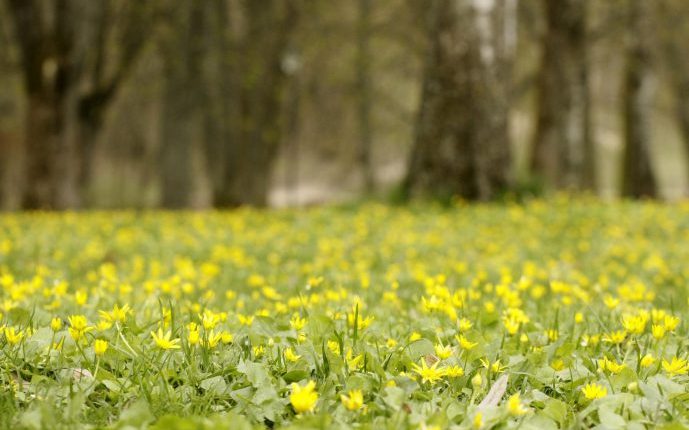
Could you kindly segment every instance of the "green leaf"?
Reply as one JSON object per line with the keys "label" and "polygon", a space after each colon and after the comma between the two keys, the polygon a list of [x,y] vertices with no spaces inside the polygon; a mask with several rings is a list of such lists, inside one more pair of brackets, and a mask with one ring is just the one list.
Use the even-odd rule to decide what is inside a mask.
{"label": "green leaf", "polygon": [[224,394],[227,389],[227,384],[222,376],[215,376],[204,380],[200,383],[200,387],[205,391],[211,394],[217,395]]}
{"label": "green leaf", "polygon": [[265,384],[270,383],[270,377],[264,365],[260,363],[252,362],[241,361],[237,366],[237,371],[242,374],[244,374],[249,382],[255,387],[259,387]]}
{"label": "green leaf", "polygon": [[309,377],[309,372],[308,372],[304,370],[291,370],[283,375],[283,379],[287,384],[300,381]]}
{"label": "green leaf", "polygon": [[551,419],[557,423],[561,426],[566,422],[568,413],[567,406],[563,401],[554,398],[550,398],[545,401],[545,406],[540,414]]}

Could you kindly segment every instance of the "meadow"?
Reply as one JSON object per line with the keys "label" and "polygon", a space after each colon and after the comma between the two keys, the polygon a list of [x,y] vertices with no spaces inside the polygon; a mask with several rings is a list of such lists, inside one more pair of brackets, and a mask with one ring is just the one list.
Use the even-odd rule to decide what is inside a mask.
{"label": "meadow", "polygon": [[25,213],[0,215],[0,426],[7,428],[150,428],[154,429],[343,428],[397,429],[486,428],[552,429],[561,428],[683,428],[689,426],[687,296],[689,273],[689,203],[613,202],[563,196],[524,203],[387,206],[375,203],[294,210],[239,210],[224,212],[143,212]]}

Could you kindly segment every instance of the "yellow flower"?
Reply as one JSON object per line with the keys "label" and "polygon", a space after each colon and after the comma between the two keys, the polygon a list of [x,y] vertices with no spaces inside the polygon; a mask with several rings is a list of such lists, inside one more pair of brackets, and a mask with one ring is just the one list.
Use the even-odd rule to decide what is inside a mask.
{"label": "yellow flower", "polygon": [[663,359],[662,364],[663,369],[671,376],[686,374],[689,370],[689,366],[686,359],[680,359],[677,357],[673,357],[670,363],[667,360]]}
{"label": "yellow flower", "polygon": [[81,306],[85,305],[88,299],[88,296],[86,292],[82,290],[75,292],[75,301],[77,305]]}
{"label": "yellow flower", "polygon": [[290,320],[290,325],[294,330],[298,331],[303,329],[307,321],[306,318],[300,318],[298,314],[295,314]]}
{"label": "yellow flower", "polygon": [[71,336],[75,341],[79,341],[84,335],[86,333],[94,329],[91,327],[87,326],[87,320],[85,316],[81,315],[75,315],[68,317],[68,319],[70,326],[68,330]]}
{"label": "yellow flower", "polygon": [[220,314],[215,313],[210,310],[206,309],[201,316],[201,323],[205,330],[211,330],[215,328],[219,322],[220,322],[221,318]]}
{"label": "yellow flower", "polygon": [[675,316],[670,315],[666,315],[664,318],[664,325],[666,330],[668,331],[672,331],[676,329],[680,322],[680,318]]}
{"label": "yellow flower", "polygon": [[461,367],[457,365],[451,365],[453,366],[446,367],[445,370],[445,376],[446,376],[450,378],[455,378],[460,377],[464,375],[464,369]]}
{"label": "yellow flower", "polygon": [[590,383],[581,388],[581,390],[587,400],[592,400],[604,397],[607,395],[607,389],[599,384],[595,383]]}
{"label": "yellow flower", "polygon": [[355,370],[359,368],[363,365],[363,355],[361,354],[354,356],[353,355],[352,349],[351,348],[347,350],[346,357],[347,364],[350,369],[355,369]]}
{"label": "yellow flower", "polygon": [[606,357],[602,358],[604,359],[599,360],[599,369],[602,371],[607,371],[613,374],[617,374],[621,372],[625,367],[625,363],[619,364],[615,360],[611,360]]}
{"label": "yellow flower", "polygon": [[652,366],[655,361],[655,359],[652,354],[648,353],[641,359],[640,363],[641,367],[646,368]]}
{"label": "yellow flower", "polygon": [[397,342],[396,340],[392,338],[388,338],[386,342],[386,346],[391,349],[397,346]]}
{"label": "yellow flower", "polygon": [[483,421],[482,414],[479,410],[479,412],[476,412],[473,422],[473,428],[478,429],[480,429],[483,425]]}
{"label": "yellow flower", "polygon": [[550,366],[553,370],[558,371],[564,369],[565,365],[564,361],[561,359],[554,359],[550,364]]}
{"label": "yellow flower", "polygon": [[231,343],[233,340],[233,336],[231,333],[224,331],[222,332],[221,333],[221,339],[222,343],[227,344]]}
{"label": "yellow flower", "polygon": [[417,340],[421,339],[422,335],[417,332],[414,332],[410,335],[409,340],[411,342],[413,342]]}
{"label": "yellow flower", "polygon": [[339,342],[333,340],[329,340],[327,343],[327,346],[330,351],[334,354],[336,354],[336,355],[340,353],[340,349]]}
{"label": "yellow flower", "polygon": [[253,347],[253,351],[255,358],[259,358],[263,356],[265,352],[265,349],[263,345],[258,345],[260,346],[255,346]]}
{"label": "yellow flower", "polygon": [[200,334],[198,330],[194,329],[189,331],[188,338],[188,343],[191,345],[195,345],[199,343],[200,339]]}
{"label": "yellow flower", "polygon": [[4,332],[7,342],[11,345],[15,345],[19,343],[23,338],[24,334],[21,330],[19,331],[16,330],[15,327],[6,327],[4,328]]}
{"label": "yellow flower", "polygon": [[341,401],[345,408],[351,411],[359,410],[363,405],[363,395],[361,390],[350,390],[348,395],[341,395]]}
{"label": "yellow flower", "polygon": [[505,328],[510,335],[514,335],[519,331],[520,323],[516,320],[513,318],[506,318],[502,320]]}
{"label": "yellow flower", "polygon": [[603,336],[603,341],[608,343],[615,344],[619,344],[623,342],[626,338],[626,333],[623,329],[618,331],[612,332],[607,334]]}
{"label": "yellow flower", "polygon": [[559,334],[558,330],[554,329],[548,329],[550,330],[546,330],[545,334],[550,342],[555,342],[559,338]]}
{"label": "yellow flower", "polygon": [[652,326],[652,334],[654,338],[659,340],[663,338],[665,335],[666,331],[666,327],[662,325],[658,325],[654,324]]}
{"label": "yellow flower", "polygon": [[293,348],[288,348],[284,350],[284,358],[291,362],[295,362],[299,360],[302,356],[295,354],[295,352],[291,349]]}
{"label": "yellow flower", "polygon": [[99,331],[105,331],[111,328],[113,323],[107,320],[100,320],[96,325],[96,329]]}
{"label": "yellow flower", "polygon": [[97,339],[94,343],[94,353],[98,356],[100,356],[104,354],[108,348],[108,343],[106,340]]}
{"label": "yellow flower", "polygon": [[438,357],[442,360],[449,358],[452,354],[452,350],[451,346],[447,345],[437,344],[434,347],[435,352]]}
{"label": "yellow flower", "polygon": [[501,364],[499,359],[494,362],[491,364],[489,360],[486,358],[482,358],[484,359],[480,359],[481,364],[486,368],[491,370],[494,373],[500,373],[502,372],[507,368]]}
{"label": "yellow flower", "polygon": [[151,331],[151,335],[155,342],[158,348],[165,350],[174,349],[178,349],[181,347],[178,345],[181,339],[171,339],[171,332],[169,329],[164,335],[161,328],[159,328],[157,333]]}
{"label": "yellow flower", "polygon": [[112,322],[124,322],[127,316],[131,311],[130,305],[125,304],[121,309],[116,303],[113,308],[110,312],[100,310],[99,313],[104,320]]}
{"label": "yellow flower", "polygon": [[246,316],[241,314],[237,314],[237,316],[241,325],[244,325],[249,326],[253,323],[254,317],[252,316]]}
{"label": "yellow flower", "polygon": [[464,335],[458,335],[460,336],[455,336],[455,337],[458,342],[460,347],[463,349],[468,351],[472,349],[478,345],[478,343],[469,341]]}
{"label": "yellow flower", "polygon": [[[363,319],[360,312],[358,315],[357,329],[361,331],[365,329],[370,326],[374,319],[374,316],[368,316]],[[348,324],[350,327],[354,327],[355,313],[348,313],[347,318]]]}
{"label": "yellow flower", "polygon": [[458,327],[461,332],[464,332],[470,330],[473,325],[471,321],[466,318],[461,318],[458,322]]}
{"label": "yellow flower", "polygon": [[583,313],[579,312],[578,311],[575,315],[575,323],[579,324],[583,322],[584,321],[584,317]]}
{"label": "yellow flower", "polygon": [[61,329],[62,325],[62,321],[59,317],[55,317],[51,319],[50,325],[51,329],[55,332],[59,331]]}
{"label": "yellow flower", "polygon": [[217,345],[222,339],[223,334],[221,333],[215,333],[214,329],[211,329],[210,331],[206,333],[206,340],[202,340],[202,344],[205,348],[210,349],[215,348]]}
{"label": "yellow flower", "polygon": [[318,398],[318,393],[314,391],[315,389],[315,381],[309,381],[306,386],[303,387],[295,383],[292,384],[292,390],[290,396],[290,402],[296,412],[299,414],[313,411],[316,405]]}
{"label": "yellow flower", "polygon": [[516,393],[509,397],[507,404],[507,408],[510,415],[515,416],[521,416],[528,413],[528,409],[522,405],[519,393]]}
{"label": "yellow flower", "polygon": [[646,325],[647,319],[642,315],[635,315],[625,314],[622,318],[622,324],[626,331],[631,334],[640,334],[644,332]]}
{"label": "yellow flower", "polygon": [[429,382],[432,384],[436,382],[442,378],[446,374],[443,368],[438,369],[439,362],[435,362],[431,367],[428,367],[425,360],[423,358],[419,361],[421,362],[421,366],[414,363],[412,364],[412,368],[414,372],[421,376],[423,382]]}
{"label": "yellow flower", "polygon": [[604,298],[604,302],[605,306],[612,310],[618,306],[620,302],[620,300],[609,295],[608,295]]}

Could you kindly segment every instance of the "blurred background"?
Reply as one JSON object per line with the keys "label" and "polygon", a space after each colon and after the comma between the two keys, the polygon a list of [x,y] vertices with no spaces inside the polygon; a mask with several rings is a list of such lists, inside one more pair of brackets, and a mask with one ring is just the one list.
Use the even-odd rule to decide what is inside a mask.
{"label": "blurred background", "polygon": [[561,190],[590,192],[609,198],[618,196],[678,199],[688,194],[689,128],[689,0],[23,0],[0,0],[0,207],[7,210],[36,209],[151,207],[181,208],[234,207],[242,205],[299,206],[377,196],[404,198],[422,196],[487,200],[510,194],[539,194]]}

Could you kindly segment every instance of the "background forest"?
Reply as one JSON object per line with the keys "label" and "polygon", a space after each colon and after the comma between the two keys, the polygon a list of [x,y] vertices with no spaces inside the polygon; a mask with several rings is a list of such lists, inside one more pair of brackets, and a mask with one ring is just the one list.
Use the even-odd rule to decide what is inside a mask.
{"label": "background forest", "polygon": [[0,0],[0,207],[7,209],[150,207],[180,208],[303,205],[377,195],[450,197],[484,200],[504,195],[572,190],[612,196],[682,198],[689,192],[686,167],[689,153],[689,2],[682,0],[176,0]]}

